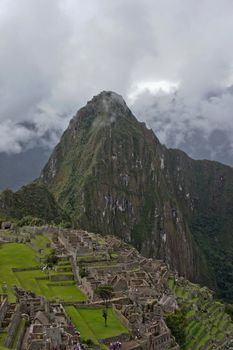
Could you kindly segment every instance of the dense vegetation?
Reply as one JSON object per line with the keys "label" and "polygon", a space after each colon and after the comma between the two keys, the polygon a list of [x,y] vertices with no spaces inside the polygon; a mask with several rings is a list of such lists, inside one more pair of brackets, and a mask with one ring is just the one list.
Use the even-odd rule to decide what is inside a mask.
{"label": "dense vegetation", "polygon": [[185,314],[183,310],[182,309],[178,309],[174,314],[171,314],[166,317],[166,323],[167,325],[170,329],[177,342],[180,346],[183,346],[184,345],[186,340],[185,329],[186,323]]}
{"label": "dense vegetation", "polygon": [[[179,340],[182,350],[197,349],[197,350],[202,349],[210,350],[215,348],[218,349],[222,343],[222,342],[227,340],[227,335],[233,333],[233,324],[230,317],[226,312],[226,308],[224,304],[214,299],[213,294],[208,288],[193,284],[183,279],[174,279],[174,277],[170,276],[168,282],[169,287],[176,295],[179,308],[176,313],[167,317],[166,321],[177,341]],[[230,305],[228,309],[229,314],[231,309]]]}
{"label": "dense vegetation", "polygon": [[0,218],[3,220],[19,220],[19,225],[39,225],[49,223],[60,223],[69,222],[69,218],[59,206],[56,202],[53,196],[44,185],[35,182],[28,185],[24,186],[16,192],[10,190],[6,190],[0,193]]}

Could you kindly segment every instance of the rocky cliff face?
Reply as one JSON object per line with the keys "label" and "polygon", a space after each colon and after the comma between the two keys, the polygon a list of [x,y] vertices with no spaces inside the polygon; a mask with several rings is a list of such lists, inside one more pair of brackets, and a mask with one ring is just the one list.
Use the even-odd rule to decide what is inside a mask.
{"label": "rocky cliff face", "polygon": [[39,182],[46,186],[52,193],[61,207],[71,216],[73,224],[93,232],[112,233],[137,247],[143,255],[164,259],[171,268],[192,281],[198,281],[214,288],[219,294],[232,301],[233,265],[232,229],[233,213],[233,169],[215,162],[191,160],[183,151],[169,150],[162,146],[152,131],[147,129],[143,123],[139,123],[128,108],[121,96],[111,92],[103,92],[87,103],[71,121],[42,172]]}
{"label": "rocky cliff face", "polygon": [[221,297],[225,298],[232,301],[233,297],[232,287],[233,283],[233,247],[232,243],[233,233],[233,169],[216,162],[206,161],[195,161],[191,159],[184,153],[178,150],[168,150],[166,162],[170,178],[173,184],[174,194],[188,226],[195,241],[204,255],[208,265],[208,275],[211,281],[215,283],[215,288]]}
{"label": "rocky cliff face", "polygon": [[83,107],[71,121],[60,142],[55,149],[41,175],[41,180],[54,194],[59,204],[67,210],[76,225],[91,231],[100,232],[104,234],[113,233],[136,246],[144,255],[164,259],[170,267],[186,277],[196,281],[204,281],[208,268],[205,258],[194,239],[183,211],[176,197],[175,181],[167,164],[170,154],[168,150],[161,145],[151,130],[147,129],[144,124],[138,122],[119,95],[111,92],[103,92],[95,97]]}

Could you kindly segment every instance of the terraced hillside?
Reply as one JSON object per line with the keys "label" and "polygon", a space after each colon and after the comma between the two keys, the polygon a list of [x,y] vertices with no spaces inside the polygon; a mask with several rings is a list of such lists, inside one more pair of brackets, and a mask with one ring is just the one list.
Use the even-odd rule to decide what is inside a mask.
{"label": "terraced hillside", "polygon": [[[66,305],[66,301],[70,306],[65,307],[67,315],[77,330],[81,331],[82,341],[94,344],[99,349],[108,349],[101,341],[106,338],[112,337],[116,337],[123,334],[128,336],[128,330],[121,323],[110,307],[108,311],[108,326],[105,327],[102,314],[104,306],[99,308],[94,306],[90,308],[83,306],[80,311],[80,306],[86,299],[86,297],[77,286],[72,269],[70,257],[64,254],[58,257],[58,259],[49,269],[45,267],[48,259],[53,253],[51,240],[43,234],[36,234],[25,232],[21,232],[17,235],[12,231],[0,230],[0,240],[9,242],[0,243],[0,293],[8,294],[8,310],[4,318],[3,322],[0,322],[0,350],[15,349],[19,343],[19,339],[25,332],[26,327],[24,319],[17,319],[12,338],[10,343],[5,347],[8,334],[17,311],[18,305],[15,299],[14,289],[14,285],[27,291],[33,292],[38,296],[42,296],[53,303],[58,301]],[[74,306],[78,303],[79,309]]]}
{"label": "terraced hillside", "polygon": [[225,313],[224,305],[220,302],[213,299],[213,294],[209,289],[189,282],[183,279],[176,279],[170,275],[168,282],[170,289],[175,293],[180,310],[184,317],[184,327],[185,339],[183,343],[182,349],[187,350],[200,350],[223,349],[231,349],[233,345],[233,341],[229,339],[233,336],[233,325],[230,316]]}
{"label": "terraced hillside", "polygon": [[[168,268],[162,261],[144,258],[136,249],[113,236],[103,236],[80,230],[69,230],[46,227],[37,228],[27,227],[14,231],[0,230],[0,287],[1,301],[8,295],[7,311],[4,315],[0,333],[0,347],[7,344],[8,348],[15,349],[21,335],[27,327],[22,323],[23,319],[19,318],[19,297],[15,301],[14,285],[22,289],[16,290],[17,296],[25,291],[29,293],[29,297],[41,300],[45,298],[53,305],[62,305],[69,324],[74,326],[81,334],[81,342],[89,343],[89,349],[95,348],[106,349],[111,339],[120,340],[124,349],[130,349],[130,346],[137,346],[137,350],[168,349],[195,350],[233,349],[233,323],[225,311],[224,306],[221,302],[214,300],[213,293],[209,289],[172,275]],[[98,295],[97,289],[112,286],[111,296],[108,300],[108,324],[106,328],[103,317],[103,312],[106,308],[105,299]],[[18,318],[11,343],[7,343],[9,327],[13,324],[14,318]]]}
{"label": "terraced hillside", "polygon": [[12,289],[14,285],[33,292],[50,300],[77,301],[81,301],[85,300],[84,294],[76,287],[70,262],[68,258],[60,258],[52,269],[46,269],[42,267],[47,265],[42,261],[50,251],[49,242],[47,238],[42,235],[40,235],[31,240],[31,244],[15,243],[5,243],[0,245],[0,292],[7,292],[10,301],[14,301],[15,297]]}

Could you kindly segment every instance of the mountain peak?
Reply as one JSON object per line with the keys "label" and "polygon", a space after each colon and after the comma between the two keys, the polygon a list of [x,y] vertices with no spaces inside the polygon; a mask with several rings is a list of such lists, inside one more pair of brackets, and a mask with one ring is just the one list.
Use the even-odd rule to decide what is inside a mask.
{"label": "mountain peak", "polygon": [[128,119],[131,113],[124,100],[122,96],[114,92],[110,91],[102,91],[97,95],[92,98],[86,105],[79,110],[74,118],[70,122],[69,128],[74,128],[75,130],[82,129],[89,130],[92,126],[96,127],[108,126],[120,119]]}
{"label": "mountain peak", "polygon": [[117,114],[125,114],[128,108],[122,96],[114,92],[110,91],[102,91],[97,95],[92,98],[92,100],[87,103],[87,106],[91,105],[97,112],[99,114],[108,118],[112,118],[113,116],[115,120],[117,116]]}
{"label": "mountain peak", "polygon": [[106,120],[110,120],[114,121],[120,116],[126,116],[128,108],[122,96],[112,91],[102,91],[97,95],[92,98],[92,100],[87,103],[88,108],[91,104],[91,107],[98,113],[96,114],[100,116]]}
{"label": "mountain peak", "polygon": [[101,103],[105,106],[104,107],[108,109],[109,107],[110,106],[119,105],[122,107],[127,108],[127,106],[122,96],[112,91],[102,91],[97,95],[93,97],[91,101],[87,102],[90,103]]}

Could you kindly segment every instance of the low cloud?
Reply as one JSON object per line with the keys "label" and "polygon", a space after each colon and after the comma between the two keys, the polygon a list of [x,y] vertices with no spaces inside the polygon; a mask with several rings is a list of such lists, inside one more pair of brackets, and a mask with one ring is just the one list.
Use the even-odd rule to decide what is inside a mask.
{"label": "low cloud", "polygon": [[197,159],[203,159],[203,158],[220,161],[230,165],[233,165],[233,144],[232,140],[233,130],[232,116],[233,106],[233,99],[232,88],[220,91],[213,93],[209,92],[209,94],[201,99],[194,100],[185,98],[179,90],[172,94],[167,93],[153,94],[147,91],[140,95],[134,102],[132,108],[139,119],[145,121],[150,128],[152,128],[162,143],[172,148],[179,148],[186,151],[189,155]]}
{"label": "low cloud", "polygon": [[74,0],[23,0],[19,2],[12,0],[0,0],[0,139],[0,152],[16,153],[39,144],[49,148],[53,147],[68,124],[69,120],[82,105],[94,95],[103,90],[112,90],[122,95],[138,117],[152,127],[161,141],[170,147],[180,147],[196,158],[210,158],[233,164],[232,146],[233,126],[232,110],[233,102],[231,89],[226,88],[233,84],[232,62],[233,63],[232,39],[233,23],[232,18],[233,4],[231,0],[207,0],[200,2],[193,0],[176,0],[172,1],[164,0],[122,0],[114,1],[104,0],[88,1]]}

